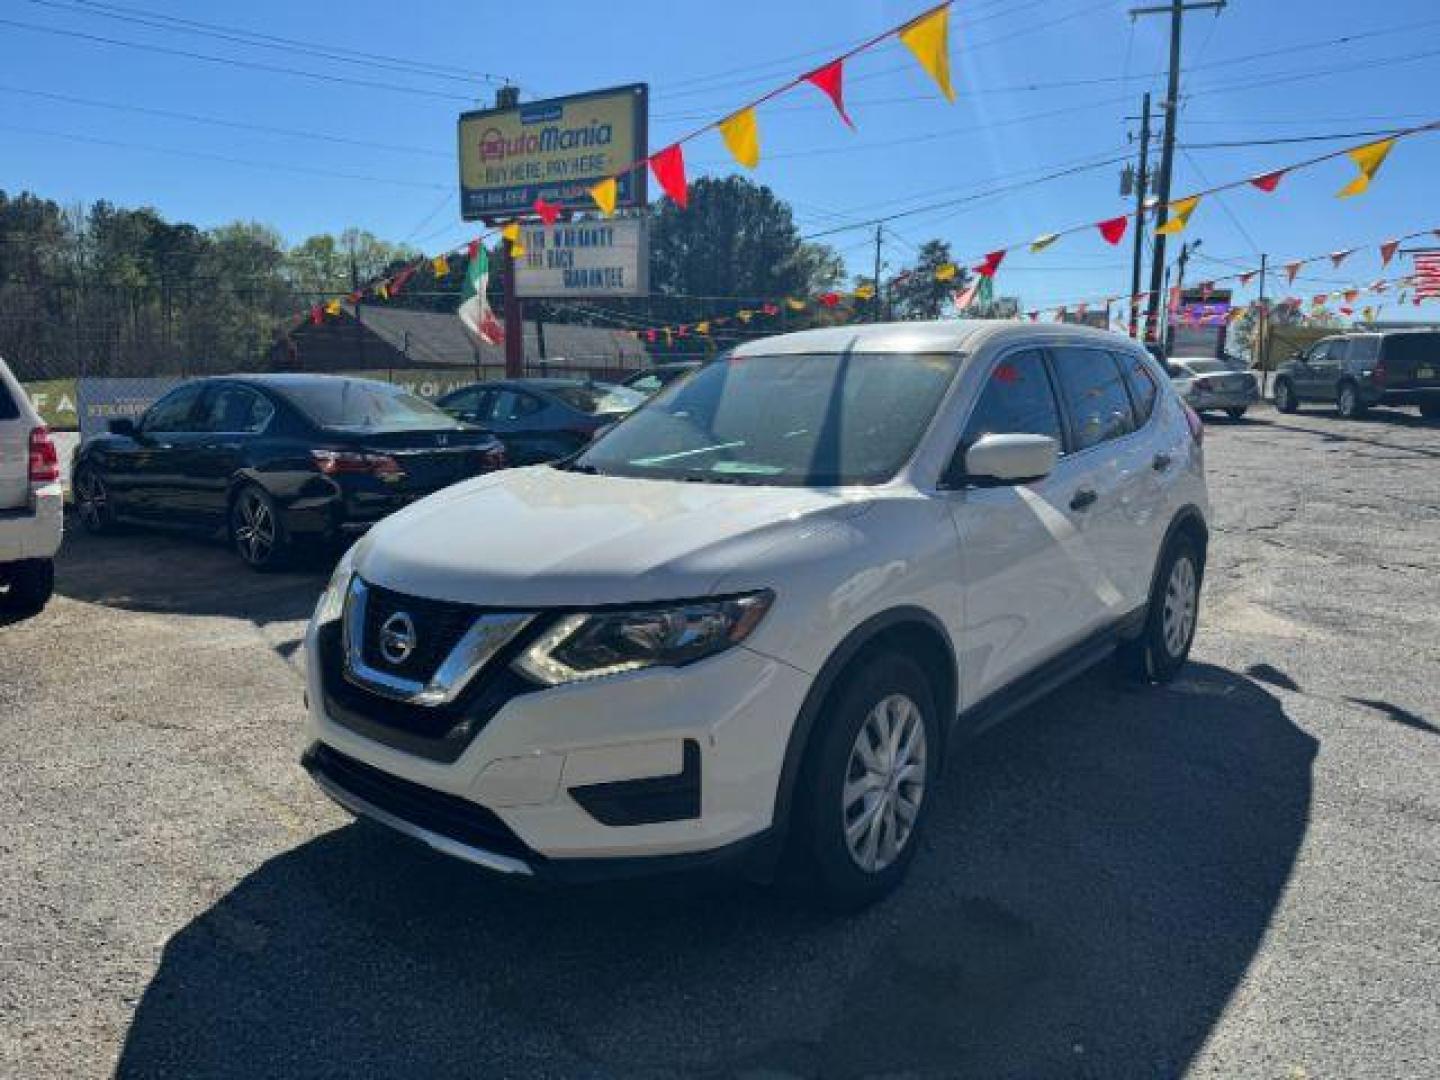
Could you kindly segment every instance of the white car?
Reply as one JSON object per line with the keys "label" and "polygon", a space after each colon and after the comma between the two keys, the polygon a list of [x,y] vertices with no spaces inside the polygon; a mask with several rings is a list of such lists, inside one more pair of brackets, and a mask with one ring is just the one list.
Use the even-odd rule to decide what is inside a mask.
{"label": "white car", "polygon": [[1172,357],[1167,364],[1167,370],[1177,393],[1198,415],[1211,410],[1223,410],[1233,420],[1240,420],[1251,406],[1257,404],[1260,398],[1259,385],[1254,375],[1223,360],[1194,357]]}
{"label": "white car", "polygon": [[383,521],[339,564],[308,628],[307,769],[337,803],[491,870],[562,881],[736,859],[768,872],[782,859],[839,906],[863,905],[894,887],[914,855],[945,756],[972,734],[1117,651],[1140,679],[1171,679],[1191,649],[1208,536],[1201,425],[1142,347],[1121,336],[1069,325],[955,321],[816,330],[753,342],[671,386],[572,459],[463,482]]}
{"label": "white car", "polygon": [[63,498],[58,454],[49,432],[5,362],[0,359],[0,617],[29,616],[42,610],[54,589],[54,558],[62,542]]}

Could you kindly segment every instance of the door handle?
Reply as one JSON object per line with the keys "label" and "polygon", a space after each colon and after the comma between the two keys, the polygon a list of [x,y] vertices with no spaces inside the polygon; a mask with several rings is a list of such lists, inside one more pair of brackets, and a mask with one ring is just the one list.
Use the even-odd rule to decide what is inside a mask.
{"label": "door handle", "polygon": [[1172,462],[1172,458],[1169,454],[1161,452],[1156,454],[1152,461],[1152,468],[1158,472],[1163,472],[1169,468]]}
{"label": "door handle", "polygon": [[1098,500],[1098,496],[1094,490],[1088,488],[1077,491],[1072,498],[1069,505],[1072,510],[1084,510],[1093,504]]}

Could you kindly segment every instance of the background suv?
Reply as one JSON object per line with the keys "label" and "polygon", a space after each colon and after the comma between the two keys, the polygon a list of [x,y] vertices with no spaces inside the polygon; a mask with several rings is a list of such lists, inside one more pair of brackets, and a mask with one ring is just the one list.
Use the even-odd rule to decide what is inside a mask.
{"label": "background suv", "polygon": [[62,541],[63,501],[58,455],[48,431],[4,361],[0,359],[0,616],[21,616],[37,613],[49,601],[54,589],[54,558]]}
{"label": "background suv", "polygon": [[462,483],[382,522],[339,564],[308,628],[308,770],[333,799],[449,853],[501,872],[561,880],[731,858],[769,869],[779,860],[837,904],[864,904],[894,886],[914,855],[945,757],[971,734],[1116,651],[1139,679],[1168,680],[1186,660],[1195,628],[1207,537],[1201,425],[1144,349],[1123,337],[1074,326],[952,321],[818,330],[753,342],[667,388],[573,459]]}
{"label": "background suv", "polygon": [[1343,418],[1355,418],[1372,405],[1415,406],[1428,418],[1440,417],[1440,330],[1419,330],[1341,335],[1322,339],[1280,366],[1275,377],[1274,401],[1280,412],[1293,413],[1305,402],[1332,403]]}

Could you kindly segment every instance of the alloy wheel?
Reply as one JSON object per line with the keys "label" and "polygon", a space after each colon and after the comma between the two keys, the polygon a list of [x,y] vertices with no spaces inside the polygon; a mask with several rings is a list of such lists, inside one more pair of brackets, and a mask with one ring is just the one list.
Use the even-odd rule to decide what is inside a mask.
{"label": "alloy wheel", "polygon": [[105,525],[108,497],[103,481],[92,472],[86,470],[80,474],[76,484],[76,497],[77,507],[83,524],[91,531],[99,531]]}
{"label": "alloy wheel", "polygon": [[1341,416],[1347,418],[1354,416],[1356,409],[1356,394],[1353,386],[1347,384],[1341,388],[1338,405]]}
{"label": "alloy wheel", "polygon": [[847,849],[854,863],[867,873],[878,873],[895,863],[912,837],[924,796],[927,768],[927,744],[924,719],[918,706],[907,695],[896,693],[885,697],[870,710],[858,732],[848,760],[841,807]]}
{"label": "alloy wheel", "polygon": [[1183,556],[1176,560],[1167,583],[1162,612],[1162,627],[1165,646],[1172,659],[1180,657],[1189,643],[1194,630],[1198,603],[1198,584],[1194,565],[1188,557]]}
{"label": "alloy wheel", "polygon": [[241,495],[237,508],[237,521],[235,529],[235,540],[241,554],[251,565],[262,565],[269,557],[275,546],[276,538],[276,526],[273,514],[267,502],[255,492],[247,492]]}

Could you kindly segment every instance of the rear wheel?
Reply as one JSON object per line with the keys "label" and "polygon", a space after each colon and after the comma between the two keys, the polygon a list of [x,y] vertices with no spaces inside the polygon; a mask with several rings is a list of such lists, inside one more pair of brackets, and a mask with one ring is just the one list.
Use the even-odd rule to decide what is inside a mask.
{"label": "rear wheel", "polygon": [[791,858],[807,883],[828,906],[851,911],[880,899],[899,884],[913,859],[938,769],[939,732],[934,693],[921,667],[908,657],[888,651],[864,658],[828,699],[810,747],[797,798],[797,832]]}
{"label": "rear wheel", "polygon": [[1345,419],[1357,419],[1364,413],[1365,407],[1361,401],[1357,385],[1349,380],[1341,383],[1338,389],[1336,401],[1338,414]]}
{"label": "rear wheel", "polygon": [[1172,680],[1188,658],[1198,620],[1199,595],[1203,574],[1203,564],[1197,544],[1188,536],[1181,534],[1173,538],[1162,557],[1150,598],[1145,626],[1138,638],[1122,643],[1119,653],[1120,664],[1127,674],[1138,681],[1164,683]]}
{"label": "rear wheel", "polygon": [[1234,421],[1239,421],[1246,415],[1247,407],[1239,407],[1237,408],[1229,408],[1225,410],[1228,417]]}
{"label": "rear wheel", "polygon": [[87,532],[98,535],[113,531],[115,526],[114,510],[109,491],[101,477],[91,468],[83,467],[76,471],[72,489],[75,508],[82,526]]}
{"label": "rear wheel", "polygon": [[1273,398],[1275,406],[1281,413],[1295,413],[1298,409],[1299,402],[1291,382],[1287,379],[1278,379],[1275,384]]}
{"label": "rear wheel", "polygon": [[242,489],[233,500],[230,516],[230,537],[232,545],[244,561],[254,569],[262,572],[282,568],[289,554],[288,543],[276,505],[269,495],[258,486],[250,485]]}
{"label": "rear wheel", "polygon": [[34,559],[11,563],[0,567],[0,611],[8,615],[30,616],[39,613],[49,601],[54,591],[54,562],[49,559]]}

